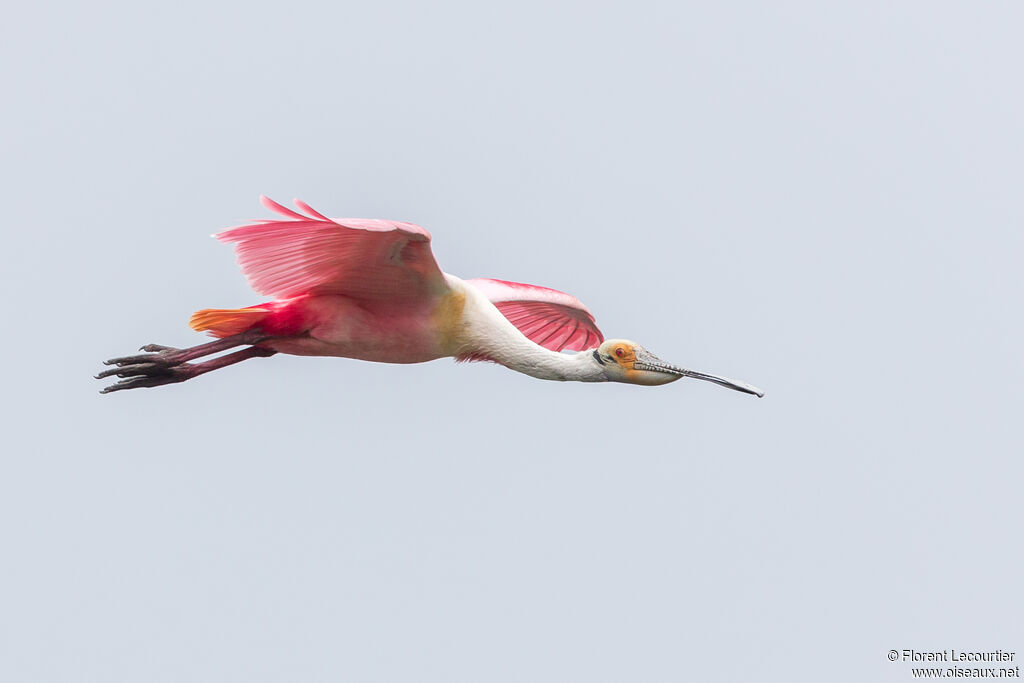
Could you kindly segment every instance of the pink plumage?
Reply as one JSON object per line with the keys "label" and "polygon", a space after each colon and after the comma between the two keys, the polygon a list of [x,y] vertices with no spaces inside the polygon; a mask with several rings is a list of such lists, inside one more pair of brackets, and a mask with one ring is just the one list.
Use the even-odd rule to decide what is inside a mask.
{"label": "pink plumage", "polygon": [[431,236],[424,228],[408,223],[374,219],[328,219],[298,200],[295,204],[312,215],[304,216],[265,197],[260,197],[264,205],[290,219],[255,223],[226,230],[216,235],[221,242],[234,243],[239,263],[252,288],[262,295],[283,299],[304,295],[338,294],[357,299],[415,300],[444,289],[444,280],[429,248]]}
{"label": "pink plumage", "polygon": [[[226,230],[216,235],[221,242],[234,243],[239,263],[252,288],[261,294],[282,299],[310,296],[340,295],[367,303],[417,302],[447,290],[447,284],[429,249],[430,235],[424,228],[410,223],[376,219],[328,218],[297,199],[295,204],[306,216],[265,197],[260,198],[266,207],[284,216],[286,220],[263,221]],[[589,310],[576,297],[550,288],[502,280],[481,278],[466,281],[484,293],[497,309],[530,340],[551,351],[584,350],[600,344],[604,339]],[[279,312],[264,325],[286,314],[294,319],[294,310],[277,305]],[[233,323],[225,329],[237,332]]]}
{"label": "pink plumage", "polygon": [[604,339],[591,313],[576,297],[550,288],[501,280],[480,278],[466,281],[482,291],[506,318],[534,343],[553,351],[579,351],[597,347]]}

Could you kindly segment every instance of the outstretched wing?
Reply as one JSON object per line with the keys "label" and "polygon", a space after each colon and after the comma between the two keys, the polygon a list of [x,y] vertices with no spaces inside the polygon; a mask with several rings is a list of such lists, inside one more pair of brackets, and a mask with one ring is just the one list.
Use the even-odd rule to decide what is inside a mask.
{"label": "outstretched wing", "polygon": [[590,311],[576,298],[568,294],[549,288],[494,279],[470,279],[469,283],[482,291],[507,319],[532,341],[552,351],[572,350],[580,351],[597,347],[604,339]]}
{"label": "outstretched wing", "polygon": [[222,242],[234,243],[239,264],[251,287],[261,294],[283,300],[303,294],[339,294],[362,300],[412,301],[443,292],[447,285],[430,249],[430,234],[422,227],[408,223],[376,219],[329,219],[297,199],[294,204],[307,215],[287,208],[261,195],[263,205],[285,217],[229,229],[214,236]]}

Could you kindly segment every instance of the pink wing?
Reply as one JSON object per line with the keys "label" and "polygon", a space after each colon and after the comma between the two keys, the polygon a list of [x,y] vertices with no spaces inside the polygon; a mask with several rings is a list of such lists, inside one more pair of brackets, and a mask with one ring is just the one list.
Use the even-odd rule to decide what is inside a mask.
{"label": "pink wing", "polygon": [[329,219],[297,199],[294,204],[307,215],[293,211],[261,195],[263,205],[284,216],[287,220],[266,220],[226,230],[214,236],[222,242],[234,243],[239,264],[251,287],[261,294],[279,299],[286,299],[305,294],[341,294],[352,298],[367,300],[411,301],[446,291],[447,285],[430,249],[430,233],[414,224],[376,219]]}
{"label": "pink wing", "polygon": [[568,294],[549,288],[494,279],[472,279],[467,281],[483,292],[505,317],[532,341],[545,348],[555,351],[569,350],[580,351],[597,347],[604,339],[590,311],[576,298]]}

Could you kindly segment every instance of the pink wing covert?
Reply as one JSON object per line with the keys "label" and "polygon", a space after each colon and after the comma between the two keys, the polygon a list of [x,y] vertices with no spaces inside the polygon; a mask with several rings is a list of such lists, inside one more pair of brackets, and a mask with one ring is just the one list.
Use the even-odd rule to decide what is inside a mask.
{"label": "pink wing covert", "polygon": [[604,339],[590,311],[576,298],[568,294],[549,288],[494,279],[472,279],[467,282],[482,291],[507,319],[532,341],[543,347],[553,351],[571,350],[580,351],[598,347]]}
{"label": "pink wing covert", "polygon": [[221,242],[234,243],[239,264],[251,287],[260,294],[279,299],[285,299],[307,294],[338,294],[361,300],[413,301],[446,291],[447,285],[430,249],[430,234],[422,227],[408,223],[376,219],[329,219],[297,199],[294,204],[308,216],[289,209],[261,195],[264,206],[284,216],[287,220],[266,220],[226,230],[214,236]]}

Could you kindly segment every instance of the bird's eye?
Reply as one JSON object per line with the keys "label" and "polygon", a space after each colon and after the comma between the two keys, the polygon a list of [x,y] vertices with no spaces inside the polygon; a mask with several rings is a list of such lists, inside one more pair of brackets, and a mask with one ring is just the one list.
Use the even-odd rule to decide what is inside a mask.
{"label": "bird's eye", "polygon": [[619,347],[615,349],[615,355],[620,358],[622,358],[625,354],[625,353],[622,347]]}

